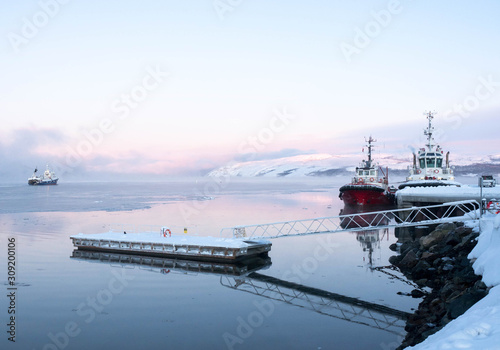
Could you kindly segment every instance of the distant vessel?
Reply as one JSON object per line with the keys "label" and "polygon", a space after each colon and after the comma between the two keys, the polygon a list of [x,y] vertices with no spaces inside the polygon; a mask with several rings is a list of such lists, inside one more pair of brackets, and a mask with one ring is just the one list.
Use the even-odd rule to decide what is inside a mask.
{"label": "distant vessel", "polygon": [[[372,159],[372,150],[375,140],[370,136],[367,141],[368,153],[368,160],[363,160],[358,168],[356,166],[355,174],[350,183],[339,188],[339,197],[343,200],[345,205],[386,205],[395,203],[394,202],[396,188],[390,188],[388,184],[388,171],[386,168],[386,174]],[[381,177],[378,172],[382,173]]]}
{"label": "distant vessel", "polygon": [[45,171],[42,176],[37,176],[37,174],[36,174],[38,170],[36,167],[33,174],[29,179],[28,177],[28,184],[31,185],[57,185],[58,179],[58,178],[55,174],[55,173],[50,171],[47,164],[47,167]]}
{"label": "distant vessel", "polygon": [[432,120],[435,115],[431,112],[426,112],[425,114],[428,120],[428,124],[427,129],[424,129],[424,135],[428,137],[426,147],[419,150],[418,155],[413,152],[413,163],[412,168],[408,167],[409,174],[406,178],[406,182],[402,183],[399,188],[423,186],[427,187],[434,186],[460,186],[460,183],[454,181],[455,179],[453,172],[449,164],[449,152],[447,152],[445,158],[443,156],[444,152],[439,145],[436,144],[432,136],[434,129],[432,125]]}

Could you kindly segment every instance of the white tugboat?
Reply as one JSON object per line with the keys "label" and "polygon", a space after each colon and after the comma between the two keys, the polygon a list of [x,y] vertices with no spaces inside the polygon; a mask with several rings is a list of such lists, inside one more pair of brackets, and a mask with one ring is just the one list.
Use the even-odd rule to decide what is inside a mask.
{"label": "white tugboat", "polygon": [[55,173],[50,171],[47,164],[47,167],[45,171],[41,177],[36,174],[38,170],[36,167],[33,174],[29,179],[28,177],[28,184],[31,185],[57,185],[58,179],[58,178],[55,174]]}
{"label": "white tugboat", "polygon": [[434,129],[432,125],[432,120],[435,115],[431,112],[426,112],[428,123],[427,129],[424,129],[424,135],[427,136],[427,144],[418,151],[418,155],[413,152],[413,166],[408,168],[409,174],[406,178],[406,182],[402,183],[399,188],[423,186],[425,187],[442,186],[460,186],[460,183],[456,182],[453,172],[449,164],[449,151],[444,158],[444,152],[439,145],[436,144],[432,136]]}

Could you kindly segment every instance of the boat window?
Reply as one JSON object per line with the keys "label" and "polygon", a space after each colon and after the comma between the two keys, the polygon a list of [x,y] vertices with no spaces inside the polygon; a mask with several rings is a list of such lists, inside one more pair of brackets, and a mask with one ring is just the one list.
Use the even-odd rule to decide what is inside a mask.
{"label": "boat window", "polygon": [[420,168],[425,168],[425,159],[421,158],[420,160],[419,158],[420,164]]}
{"label": "boat window", "polygon": [[369,171],[365,170],[364,173],[365,176],[368,176],[369,175]]}
{"label": "boat window", "polygon": [[442,158],[438,158],[437,161],[437,167],[442,167],[442,163],[443,159]]}
{"label": "boat window", "polygon": [[433,157],[437,154],[433,153],[427,153],[426,156],[431,157]]}
{"label": "boat window", "polygon": [[371,170],[370,173],[371,176],[374,176],[375,174],[375,170]]}
{"label": "boat window", "polygon": [[435,167],[436,165],[435,158],[426,158],[426,163],[427,167]]}

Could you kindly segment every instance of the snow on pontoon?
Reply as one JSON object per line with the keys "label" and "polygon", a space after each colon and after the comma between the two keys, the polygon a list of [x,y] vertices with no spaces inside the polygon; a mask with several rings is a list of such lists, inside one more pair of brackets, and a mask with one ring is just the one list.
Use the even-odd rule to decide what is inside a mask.
{"label": "snow on pontoon", "polygon": [[31,185],[57,185],[58,178],[55,174],[55,173],[50,171],[47,164],[47,167],[45,171],[42,176],[37,176],[36,174],[38,170],[36,167],[33,174],[29,179],[28,177],[28,184]]}
{"label": "snow on pontoon", "polygon": [[409,166],[409,174],[406,179],[406,181],[399,186],[399,190],[408,187],[416,187],[420,186],[424,187],[447,186],[460,186],[460,183],[454,181],[455,179],[453,172],[449,164],[449,152],[445,153],[447,157],[443,158],[444,151],[435,142],[432,136],[434,129],[432,125],[432,120],[434,116],[432,112],[427,112],[428,126],[424,131],[424,135],[427,136],[427,143],[425,148],[421,148],[418,152],[418,156],[413,152],[413,164],[411,168]]}
{"label": "snow on pontoon", "polygon": [[271,242],[264,240],[251,240],[243,238],[222,238],[181,235],[172,235],[170,229],[163,226],[159,232],[150,232],[110,231],[105,233],[87,234],[80,233],[76,235],[70,236],[74,246],[80,250],[84,250],[139,255],[207,261],[229,261],[233,262],[252,257],[258,256],[265,257],[271,249]]}
{"label": "snow on pontoon", "polygon": [[385,174],[377,163],[373,162],[372,157],[372,143],[377,141],[370,136],[367,141],[368,153],[368,160],[362,160],[360,166],[356,168],[354,176],[349,184],[341,186],[339,190],[339,197],[343,200],[346,205],[388,205],[394,203],[394,198],[395,188],[389,188],[387,169]]}

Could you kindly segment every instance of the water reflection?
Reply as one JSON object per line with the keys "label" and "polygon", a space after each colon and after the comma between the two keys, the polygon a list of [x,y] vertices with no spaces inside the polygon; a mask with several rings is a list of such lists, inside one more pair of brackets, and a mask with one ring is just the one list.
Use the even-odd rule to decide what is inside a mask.
{"label": "water reflection", "polygon": [[341,227],[345,229],[358,228],[373,226],[381,226],[388,225],[393,217],[391,213],[386,213],[384,212],[396,208],[393,206],[353,206],[345,205],[340,211],[339,215],[346,215],[346,217],[341,218]]}
{"label": "water reflection", "polygon": [[[384,213],[384,211],[394,209],[394,206],[353,206],[345,205],[340,211],[339,215],[346,215],[345,217],[341,217],[340,226],[345,229],[360,229],[356,233],[356,239],[360,244],[363,250],[368,255],[362,259],[367,262],[370,269],[373,265],[373,254],[375,249],[381,249],[380,244],[382,230],[382,238],[386,237],[388,240],[389,232],[388,228],[380,229],[372,229],[371,227],[378,226],[385,226],[389,224],[393,217],[391,213]],[[362,229],[366,227],[370,227],[369,229]]]}
{"label": "water reflection", "polygon": [[226,287],[248,293],[254,294],[264,298],[282,302],[313,311],[320,314],[381,330],[397,335],[404,333],[404,329],[409,313],[371,302],[364,301],[359,299],[300,284],[287,281],[255,272],[253,272],[244,277],[221,277],[221,284]]}
{"label": "water reflection", "polygon": [[220,276],[220,283],[225,287],[281,302],[313,311],[320,314],[381,330],[397,335],[403,332],[408,313],[379,304],[301,284],[295,283],[258,273],[271,265],[271,258],[254,258],[235,264],[183,260],[121,254],[74,250],[71,255],[72,259],[94,263],[101,263],[124,268],[138,265],[140,270],[162,274],[180,273],[193,275],[202,274],[211,274]]}
{"label": "water reflection", "polygon": [[255,257],[234,263],[221,263],[198,261],[194,261],[182,259],[174,259],[154,257],[112,253],[85,251],[75,249],[72,253],[71,258],[81,260],[104,263],[123,267],[132,265],[141,267],[139,269],[165,274],[173,272],[187,272],[204,273],[222,275],[232,275],[236,276],[245,275],[271,266],[271,258]]}
{"label": "water reflection", "polygon": [[[380,235],[379,230],[364,230],[366,231],[356,232],[356,239],[360,244],[364,253],[366,253],[366,257],[363,257],[363,261],[367,262],[369,267],[373,267],[373,254],[375,249],[380,249]],[[384,232],[388,234],[388,229],[385,229]]]}
{"label": "water reflection", "polygon": [[[137,349],[147,343],[150,349],[162,349],[167,343],[173,348],[226,348],[221,334],[237,331],[239,317],[255,314],[254,301],[268,301],[268,296],[282,301],[273,315],[242,344],[234,346],[241,349],[272,348],[330,348],[334,345],[340,348],[375,349],[380,344],[397,341],[399,335],[364,325],[373,325],[386,315],[354,305],[342,304],[331,297],[334,293],[407,311],[419,304],[416,300],[398,295],[399,290],[407,294],[412,288],[382,273],[369,271],[359,264],[364,254],[358,244],[368,248],[369,237],[362,237],[363,232],[340,232],[330,235],[290,237],[273,241],[272,260],[257,266],[232,266],[175,260],[156,262],[143,259],[135,263],[127,257],[95,256],[87,258],[75,255],[69,236],[79,233],[105,232],[107,223],[168,225],[173,231],[181,233],[186,226],[189,235],[218,236],[220,228],[238,225],[334,216],[344,205],[337,197],[338,187],[333,187],[334,179],[328,178],[328,186],[298,185],[276,181],[250,186],[235,181],[211,200],[170,200],[204,192],[201,184],[195,192],[189,184],[167,184],[145,183],[129,186],[114,183],[65,185],[43,193],[49,197],[52,207],[33,205],[44,199],[35,197],[35,191],[24,192],[24,187],[12,195],[14,201],[0,199],[11,214],[1,214],[3,230],[19,239],[19,253],[23,282],[35,287],[24,289],[19,310],[20,328],[20,349],[42,349],[50,340],[46,335],[62,332],[67,321],[76,321],[82,330],[81,335],[71,339],[67,349],[97,349],[110,344],[119,349]],[[90,297],[96,297],[114,276],[123,272],[134,280],[88,324],[75,310]],[[393,254],[387,246],[395,240],[391,230],[390,241],[385,241],[383,232],[379,231],[380,242],[371,242],[375,258],[381,253],[381,266]],[[281,282],[260,279],[259,274],[281,277],[300,268],[302,287],[289,285],[287,281],[299,281],[296,273]],[[315,251],[327,243],[329,248],[315,266],[310,264]],[[133,207],[150,205],[148,210],[112,211],[107,209]],[[389,314],[396,327],[386,329],[402,331],[404,322]],[[252,293],[241,293],[252,287],[262,287],[263,296]],[[232,284],[243,282],[236,288],[221,286],[220,280],[227,284],[226,278]],[[349,316],[350,321],[344,321],[342,314]],[[323,290],[314,295],[314,287]],[[53,208],[58,211],[41,212]]]}

